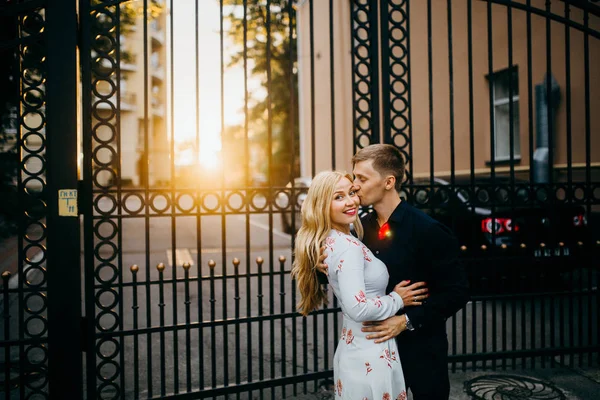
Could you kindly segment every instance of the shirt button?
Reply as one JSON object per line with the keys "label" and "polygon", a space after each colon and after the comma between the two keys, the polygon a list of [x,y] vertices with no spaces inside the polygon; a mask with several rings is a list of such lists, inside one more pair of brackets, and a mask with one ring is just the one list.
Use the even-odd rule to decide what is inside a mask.
{"label": "shirt button", "polygon": [[379,251],[378,250],[374,253],[379,254]]}

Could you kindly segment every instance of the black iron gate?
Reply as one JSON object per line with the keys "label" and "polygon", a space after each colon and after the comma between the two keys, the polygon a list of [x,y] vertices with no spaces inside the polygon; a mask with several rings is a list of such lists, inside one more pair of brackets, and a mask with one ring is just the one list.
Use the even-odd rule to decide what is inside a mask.
{"label": "black iron gate", "polygon": [[[597,365],[599,353],[599,264],[600,154],[597,149],[599,77],[595,62],[600,58],[600,7],[589,1],[332,1],[237,0],[180,2],[171,0],[49,2],[31,0],[5,2],[0,8],[4,29],[0,49],[8,67],[0,153],[15,149],[15,179],[2,184],[15,192],[17,268],[3,273],[1,355],[4,398],[282,398],[315,389],[332,374],[331,361],[339,333],[336,303],[304,319],[295,312],[297,293],[289,277],[293,233],[298,226],[299,205],[312,176],[320,169],[346,168],[354,150],[375,142],[395,143],[407,158],[409,170],[402,196],[456,230],[474,291],[472,301],[448,322],[452,368],[470,369],[565,364]],[[186,104],[177,91],[192,91],[192,135],[182,141],[179,109]],[[215,39],[200,30],[211,19],[217,21]],[[217,132],[207,136],[206,114],[215,118]],[[216,58],[217,82],[203,81]],[[222,151],[204,152],[218,136]],[[228,109],[239,107],[241,118],[229,118]],[[206,91],[215,91],[212,103],[202,102]],[[215,56],[205,44],[212,39],[218,51]],[[192,80],[181,71],[184,64],[190,64]],[[187,42],[187,52],[175,50],[180,42]],[[192,31],[183,29],[186,14]]]}

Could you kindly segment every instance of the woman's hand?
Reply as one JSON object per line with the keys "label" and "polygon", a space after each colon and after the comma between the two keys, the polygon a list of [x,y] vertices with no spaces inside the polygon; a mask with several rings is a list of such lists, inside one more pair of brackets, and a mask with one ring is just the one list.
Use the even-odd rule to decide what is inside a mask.
{"label": "woman's hand", "polygon": [[422,305],[424,300],[429,297],[428,290],[425,282],[417,282],[410,285],[410,281],[402,281],[394,287],[394,291],[399,294],[403,301],[405,307],[410,306],[415,306]]}
{"label": "woman's hand", "polygon": [[318,263],[316,267],[318,271],[326,275],[328,275],[328,265],[324,262],[327,257],[326,251],[325,253],[326,247],[324,246],[323,245],[320,249],[320,255],[318,261]]}

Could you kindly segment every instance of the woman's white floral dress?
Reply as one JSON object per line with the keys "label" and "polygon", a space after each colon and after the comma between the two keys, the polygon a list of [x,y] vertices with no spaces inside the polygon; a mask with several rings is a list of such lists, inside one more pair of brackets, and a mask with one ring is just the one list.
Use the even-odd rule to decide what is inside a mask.
{"label": "woman's white floral dress", "polygon": [[367,247],[353,236],[332,230],[326,240],[329,280],[343,312],[343,325],[340,339],[334,357],[335,398],[349,400],[406,400],[406,392],[401,363],[399,358],[395,339],[378,344],[365,338],[366,333],[361,332],[362,322],[382,320],[395,315],[403,305],[401,297],[395,292],[388,294],[384,293],[390,276],[383,262],[377,259]]}

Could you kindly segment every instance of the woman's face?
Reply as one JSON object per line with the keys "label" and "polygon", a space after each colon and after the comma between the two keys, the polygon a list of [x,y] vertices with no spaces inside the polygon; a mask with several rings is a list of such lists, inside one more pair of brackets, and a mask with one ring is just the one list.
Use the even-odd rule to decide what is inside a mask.
{"label": "woman's face", "polygon": [[333,228],[346,233],[350,233],[350,224],[356,220],[360,201],[357,195],[354,187],[351,181],[344,177],[342,177],[335,187],[330,208],[330,216]]}

